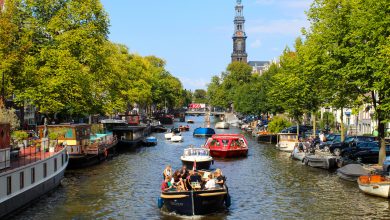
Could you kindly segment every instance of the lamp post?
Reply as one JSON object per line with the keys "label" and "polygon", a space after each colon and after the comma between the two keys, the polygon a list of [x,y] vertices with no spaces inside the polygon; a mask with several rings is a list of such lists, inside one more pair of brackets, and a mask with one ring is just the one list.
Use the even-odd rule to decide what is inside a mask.
{"label": "lamp post", "polygon": [[328,107],[325,108],[326,116],[326,125],[325,130],[327,134],[329,130],[329,114],[330,108]]}

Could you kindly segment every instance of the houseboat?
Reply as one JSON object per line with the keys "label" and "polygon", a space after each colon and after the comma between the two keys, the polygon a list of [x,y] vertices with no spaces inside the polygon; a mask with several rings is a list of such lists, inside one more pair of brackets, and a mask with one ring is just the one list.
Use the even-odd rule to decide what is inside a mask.
{"label": "houseboat", "polygon": [[43,147],[49,143],[39,142],[41,146],[27,146],[20,149],[10,147],[10,128],[9,124],[0,124],[0,219],[28,205],[33,201],[39,198],[45,194],[55,189],[63,178],[64,172],[68,164],[68,156],[66,147],[61,145],[55,146],[53,150],[46,152]]}
{"label": "houseboat", "polygon": [[184,149],[183,155],[181,157],[182,164],[189,168],[193,168],[198,170],[209,169],[211,164],[213,163],[213,159],[210,155],[210,153],[209,149],[201,148],[197,148],[189,147],[191,148]]}
{"label": "houseboat", "polygon": [[278,141],[275,147],[281,151],[291,152],[294,150],[294,146],[299,144],[298,139],[298,134],[290,133],[279,133],[278,136]]}
{"label": "houseboat", "polygon": [[206,141],[204,147],[210,150],[210,155],[214,157],[228,158],[232,157],[236,157],[247,156],[248,152],[248,145],[247,141],[243,135],[239,134],[218,134],[214,135]]}
{"label": "houseboat", "polygon": [[[69,164],[68,168],[79,168],[93,165],[105,160],[113,153],[117,141],[112,134],[91,134],[91,125],[87,124],[58,124],[56,125],[47,125],[46,128],[49,134],[53,132],[59,134],[57,139],[59,144],[63,144],[67,146],[67,148],[69,155]],[[38,126],[38,131],[40,138],[45,138],[44,131],[46,126]]]}
{"label": "houseboat", "polygon": [[113,127],[112,131],[117,138],[118,140],[118,144],[117,146],[119,150],[126,150],[133,149],[133,148],[141,146],[145,139],[145,138],[149,136],[151,132],[151,126],[149,125],[141,125],[140,116],[136,114],[132,114],[128,115],[120,115],[121,119],[125,121],[127,123],[117,126]]}

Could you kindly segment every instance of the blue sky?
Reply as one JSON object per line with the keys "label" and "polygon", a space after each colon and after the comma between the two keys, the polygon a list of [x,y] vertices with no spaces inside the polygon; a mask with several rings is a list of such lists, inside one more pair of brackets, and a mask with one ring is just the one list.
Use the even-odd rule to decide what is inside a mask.
{"label": "blue sky", "polygon": [[[237,0],[209,0],[205,1],[191,0],[101,0],[110,17],[110,40],[127,45],[131,52],[137,53],[143,56],[150,55],[155,55],[167,60],[167,69],[175,76],[181,80],[185,88],[193,90],[199,88],[205,88],[213,75],[217,75],[224,71],[230,62],[232,49],[232,37],[234,28],[233,21],[235,13],[234,8]],[[300,33],[302,27],[308,27],[308,22],[305,13],[313,0],[243,0],[244,8],[244,15],[246,19],[245,29],[248,36],[247,43],[248,61],[261,60],[271,60],[278,57],[286,46],[291,46]]]}

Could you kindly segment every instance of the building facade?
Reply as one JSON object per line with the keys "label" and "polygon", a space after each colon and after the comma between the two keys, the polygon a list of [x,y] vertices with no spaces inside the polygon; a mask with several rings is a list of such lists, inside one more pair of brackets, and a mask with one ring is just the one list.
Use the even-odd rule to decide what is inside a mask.
{"label": "building facade", "polygon": [[234,28],[235,26],[233,37],[233,52],[231,56],[231,58],[232,62],[236,62],[235,61],[247,63],[247,58],[248,56],[246,52],[246,41],[247,37],[245,31],[244,25],[245,23],[245,19],[243,13],[244,5],[243,7],[242,2],[241,0],[237,0],[237,4],[235,7],[236,15],[234,21]]}

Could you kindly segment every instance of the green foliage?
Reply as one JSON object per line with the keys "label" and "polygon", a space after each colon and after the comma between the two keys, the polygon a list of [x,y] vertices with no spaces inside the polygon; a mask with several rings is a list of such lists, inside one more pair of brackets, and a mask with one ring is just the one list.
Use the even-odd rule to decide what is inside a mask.
{"label": "green foliage", "polygon": [[194,98],[194,102],[197,103],[205,103],[207,102],[206,91],[202,89],[196,89],[194,92],[193,96]]}
{"label": "green foliage", "polygon": [[18,142],[23,141],[21,140],[26,140],[28,137],[29,136],[27,132],[23,131],[13,131],[12,134],[12,138]]}
{"label": "green foliage", "polygon": [[290,127],[292,124],[285,118],[280,116],[276,116],[272,118],[271,122],[269,122],[268,127],[268,131],[272,133],[277,133],[281,132],[284,128]]}
{"label": "green foliage", "polygon": [[0,122],[3,123],[9,123],[11,128],[11,132],[12,130],[16,130],[19,127],[20,123],[18,118],[15,112],[15,109],[7,109],[3,107],[0,107]]}

